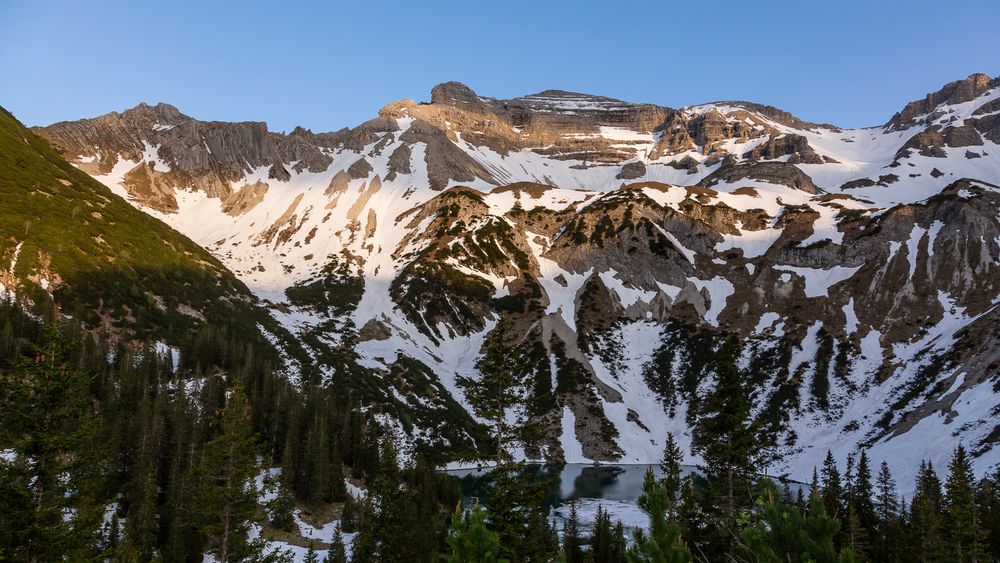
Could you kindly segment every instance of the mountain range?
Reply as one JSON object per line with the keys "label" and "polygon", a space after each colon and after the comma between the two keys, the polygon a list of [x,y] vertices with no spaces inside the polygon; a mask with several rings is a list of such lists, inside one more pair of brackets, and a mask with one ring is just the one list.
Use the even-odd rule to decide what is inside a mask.
{"label": "mountain range", "polygon": [[[265,123],[200,121],[162,103],[28,130],[9,125],[11,142],[45,140],[74,167],[36,183],[35,201],[51,201],[47,191],[84,185],[100,202],[66,205],[59,225],[111,224],[120,240],[88,234],[79,255],[152,264],[171,275],[170,253],[184,247],[228,293],[211,297],[236,302],[258,320],[241,324],[282,357],[287,378],[335,382],[351,363],[355,386],[370,389],[372,406],[392,404],[381,417],[405,443],[458,451],[482,432],[456,379],[474,373],[485,337],[504,316],[533,365],[528,416],[542,431],[519,454],[528,459],[575,462],[655,463],[670,432],[687,452],[701,403],[713,385],[710,360],[724,338],[741,341],[741,365],[753,394],[753,416],[777,454],[769,471],[805,481],[830,449],[839,460],[863,446],[874,460],[886,459],[905,483],[920,458],[943,464],[959,441],[972,452],[977,473],[1000,463],[1000,322],[1000,79],[977,73],[908,104],[882,125],[856,130],[809,122],[770,106],[736,100],[673,108],[555,90],[507,100],[483,97],[456,81],[434,86],[429,102],[397,101],[357,127],[321,134],[300,127],[287,134],[269,131]],[[100,295],[73,278],[62,248],[23,249],[16,233],[2,245],[0,280],[7,292],[48,292],[67,308],[77,294]],[[207,302],[192,304],[138,278],[122,291],[135,297],[92,323],[115,326],[146,316],[206,321]],[[102,202],[134,222],[107,221]],[[198,293],[210,282],[193,280],[184,295]],[[128,236],[154,239],[144,246],[129,246]],[[36,219],[16,217],[9,233]],[[114,193],[143,213],[119,205]]]}

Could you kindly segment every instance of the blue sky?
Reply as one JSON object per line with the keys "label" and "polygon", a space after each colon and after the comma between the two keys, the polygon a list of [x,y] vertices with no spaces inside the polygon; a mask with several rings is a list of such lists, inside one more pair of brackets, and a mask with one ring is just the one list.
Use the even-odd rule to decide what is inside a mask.
{"label": "blue sky", "polygon": [[1000,73],[1000,3],[995,0],[936,2],[844,1],[584,2],[280,2],[77,2],[0,0],[0,103],[29,125],[93,116],[147,102],[165,101],[200,119],[263,120],[278,132],[302,125],[315,131],[334,130],[372,118],[383,104],[402,97],[428,101],[431,86],[447,80],[463,81],[483,96],[513,97],[554,87],[676,107],[721,99],[743,99],[776,105],[809,120],[856,127],[883,123],[906,102],[973,72]]}

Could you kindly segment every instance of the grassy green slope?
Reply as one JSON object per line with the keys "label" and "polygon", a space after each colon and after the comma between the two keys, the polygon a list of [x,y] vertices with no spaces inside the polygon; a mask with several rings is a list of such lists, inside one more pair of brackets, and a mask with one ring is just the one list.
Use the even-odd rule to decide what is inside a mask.
{"label": "grassy green slope", "polygon": [[[8,112],[0,107],[0,275],[16,278],[16,295],[37,303],[48,299],[48,293],[66,314],[81,315],[93,328],[102,325],[129,332],[140,338],[157,337],[173,342],[182,338],[204,323],[257,335],[256,323],[270,318],[254,304],[249,290],[217,260],[197,244],[160,221],[137,210],[101,184],[67,162],[44,141],[25,128]],[[21,246],[13,273],[8,271],[17,246]],[[49,282],[48,292],[43,290],[43,279]]]}

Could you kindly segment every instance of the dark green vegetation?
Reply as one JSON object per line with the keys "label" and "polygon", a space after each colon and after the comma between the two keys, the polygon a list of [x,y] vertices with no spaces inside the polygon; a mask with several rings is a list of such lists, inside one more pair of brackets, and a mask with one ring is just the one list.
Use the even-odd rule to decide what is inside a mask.
{"label": "dark green vegetation", "polygon": [[[209,253],[163,223],[133,208],[103,185],[66,162],[56,152],[0,108],[0,197],[5,202],[0,208],[0,263],[7,269],[18,248],[15,276],[18,295],[36,302],[49,299],[42,283],[47,284],[56,304],[68,314],[86,321],[87,326],[125,330],[141,338],[156,336],[175,344],[189,337],[192,330],[203,323],[246,339],[257,333],[256,324],[274,325],[265,313],[253,306],[249,291]],[[261,349],[271,347],[262,339],[258,340]]]}
{"label": "dark green vegetation", "polygon": [[[384,431],[374,418],[382,412],[410,427],[433,428],[416,444],[419,461],[427,451],[440,460],[455,448],[475,448],[477,425],[453,400],[432,372],[401,359],[386,378],[358,365],[352,350],[305,338],[301,347],[259,306],[248,290],[204,250],[162,223],[143,214],[70,165],[5,112],[0,115],[0,187],[5,203],[0,211],[0,281],[17,296],[17,301],[0,301],[0,555],[0,560],[28,561],[73,560],[171,561],[200,560],[206,550],[227,561],[263,558],[262,543],[249,541],[252,525],[261,525],[266,538],[293,528],[292,509],[329,515],[343,509],[362,531],[373,520],[369,506],[350,502],[344,480],[373,484],[382,473]],[[456,499],[449,484],[421,460],[423,469],[398,470],[418,519],[426,524],[436,546]],[[294,295],[331,311],[352,299],[338,269],[329,271],[328,278]],[[275,500],[261,507],[257,484],[260,473],[271,466],[282,470],[264,485],[275,490]],[[17,252],[16,268],[7,271]]]}
{"label": "dark green vegetation", "polygon": [[287,289],[286,294],[290,303],[294,305],[310,309],[320,314],[331,316],[339,316],[347,314],[356,307],[362,296],[364,289],[364,280],[359,276],[351,275],[348,263],[339,261],[335,257],[324,268],[320,277],[308,283],[298,284]]}
{"label": "dark green vegetation", "polygon": [[438,325],[442,322],[461,333],[483,330],[484,319],[489,315],[494,286],[481,277],[463,272],[460,267],[502,275],[529,268],[528,253],[515,243],[515,230],[504,220],[490,216],[480,194],[468,188],[459,187],[447,191],[423,206],[423,212],[436,211],[434,222],[430,228],[435,242],[417,254],[393,281],[391,289],[393,298],[416,328],[434,340],[444,337]]}

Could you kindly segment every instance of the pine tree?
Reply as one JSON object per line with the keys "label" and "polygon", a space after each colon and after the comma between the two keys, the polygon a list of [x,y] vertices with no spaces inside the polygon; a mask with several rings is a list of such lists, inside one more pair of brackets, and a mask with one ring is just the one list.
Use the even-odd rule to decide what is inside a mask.
{"label": "pine tree", "polygon": [[[87,452],[82,447],[91,444],[94,429],[89,389],[90,377],[71,366],[69,350],[58,330],[51,325],[43,330],[42,343],[34,346],[31,355],[17,358],[12,369],[0,372],[0,443],[15,455],[11,461],[0,463],[0,482],[11,496],[4,496],[4,515],[0,522],[10,526],[4,547],[6,558],[40,561],[58,560],[84,546],[95,546],[99,515],[83,497],[98,483],[96,477],[89,474]],[[71,511],[74,517],[64,519]]]}
{"label": "pine tree", "polygon": [[892,476],[887,462],[883,461],[880,467],[876,482],[875,512],[876,518],[876,537],[874,554],[877,561],[893,561],[897,559],[899,554],[898,545],[901,541],[900,509],[895,481]]}
{"label": "pine tree", "polygon": [[487,512],[482,508],[476,505],[468,514],[464,513],[459,504],[452,516],[451,527],[446,541],[449,547],[448,563],[497,563],[500,549],[499,536],[486,526]]}
{"label": "pine tree", "polygon": [[570,509],[569,516],[564,524],[563,531],[563,552],[566,563],[581,563],[583,559],[582,540],[580,533],[580,524],[578,516],[576,500],[574,498],[570,503]]}
{"label": "pine tree", "polygon": [[838,519],[842,518],[844,514],[844,510],[841,503],[843,495],[843,488],[841,482],[841,477],[835,460],[831,451],[828,450],[821,472],[821,485],[822,497],[827,514]]}
{"label": "pine tree", "polygon": [[833,563],[845,557],[850,558],[850,552],[837,553],[834,544],[834,538],[840,526],[837,520],[827,515],[823,501],[816,491],[811,495],[808,512],[805,516],[793,505],[781,502],[775,486],[770,480],[763,480],[760,485],[763,494],[758,500],[754,523],[743,531],[743,542],[754,561],[773,563]]}
{"label": "pine tree", "polygon": [[346,549],[343,541],[343,537],[339,526],[334,532],[330,546],[324,559],[324,563],[347,563]]}
{"label": "pine tree", "polygon": [[319,563],[319,558],[314,546],[314,544],[311,540],[308,545],[308,549],[303,560],[303,563]]}
{"label": "pine tree", "polygon": [[1000,560],[1000,484],[998,480],[1000,476],[1000,470],[982,477],[977,486],[976,502],[984,530],[984,550],[988,560]]}
{"label": "pine tree", "polygon": [[613,530],[610,516],[607,510],[599,505],[593,526],[593,531],[590,543],[590,550],[589,555],[594,563],[611,563],[613,559]]}
{"label": "pine tree", "polygon": [[669,497],[676,500],[681,495],[682,475],[681,464],[683,460],[683,455],[672,434],[668,434],[665,443],[663,458],[660,465],[662,474],[661,479]]}
{"label": "pine tree", "polygon": [[720,533],[732,543],[736,538],[736,518],[742,508],[750,505],[748,478],[753,472],[759,447],[750,420],[750,404],[743,377],[736,365],[739,350],[736,338],[728,338],[719,350],[715,362],[716,386],[703,405],[702,414],[695,429],[694,446],[704,459],[704,472],[712,502],[712,506],[720,515]]}
{"label": "pine tree", "polygon": [[478,379],[464,376],[458,377],[457,382],[477,415],[490,422],[495,448],[493,458],[498,466],[511,463],[510,447],[516,439],[517,428],[509,428],[508,416],[510,412],[523,416],[526,405],[525,388],[530,369],[530,364],[515,344],[515,334],[505,316],[488,335],[484,344],[484,353],[476,365],[481,375]]}
{"label": "pine tree", "polygon": [[910,508],[910,525],[907,543],[910,549],[908,557],[913,561],[930,562],[943,560],[945,550],[941,519],[942,515],[942,498],[941,483],[931,463],[922,460],[918,473],[915,492]]}
{"label": "pine tree", "polygon": [[254,479],[258,471],[256,438],[250,427],[250,409],[242,389],[237,383],[230,391],[221,415],[219,434],[206,444],[200,465],[197,470],[198,480],[201,484],[197,504],[203,532],[211,538],[218,557],[223,562],[242,559],[248,549],[247,537],[249,525],[257,510],[257,494]]}
{"label": "pine tree", "polygon": [[614,526],[612,539],[611,556],[610,560],[614,563],[622,563],[625,561],[627,546],[627,542],[623,524],[619,519]]}
{"label": "pine tree", "polygon": [[628,548],[625,555],[627,561],[631,563],[685,563],[693,560],[690,551],[681,538],[679,524],[668,519],[668,513],[671,512],[676,500],[669,497],[666,487],[659,481],[654,478],[652,471],[648,471],[645,475],[642,492],[637,502],[640,509],[649,517],[650,524],[649,537],[638,529],[634,531],[633,545]]}
{"label": "pine tree", "polygon": [[949,473],[945,486],[946,494],[944,506],[946,516],[945,521],[946,552],[949,560],[959,562],[975,562],[983,559],[983,540],[984,536],[975,500],[974,477],[971,463],[963,446],[959,444],[955,450],[949,465]]}
{"label": "pine tree", "polygon": [[[847,502],[848,508],[847,529],[847,538],[846,545],[858,560],[865,561],[871,548],[870,542],[875,532],[875,512],[872,499],[874,495],[871,480],[871,471],[866,451],[862,450],[853,471],[849,472],[850,477]],[[853,456],[849,461],[853,463]]]}

